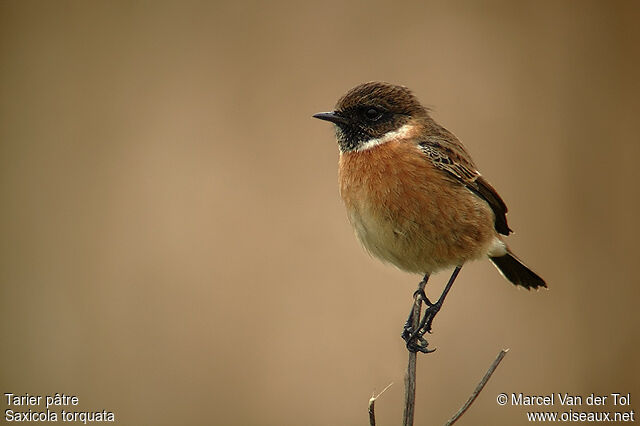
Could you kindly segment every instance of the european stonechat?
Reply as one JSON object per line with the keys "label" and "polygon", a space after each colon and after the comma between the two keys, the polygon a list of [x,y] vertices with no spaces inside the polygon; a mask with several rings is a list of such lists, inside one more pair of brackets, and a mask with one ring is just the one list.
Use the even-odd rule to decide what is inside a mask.
{"label": "european stonechat", "polygon": [[424,274],[426,280],[431,273],[455,266],[454,279],[463,263],[487,256],[504,276],[515,285],[531,288],[546,287],[545,281],[521,262],[505,244],[504,239],[511,232],[506,219],[507,207],[496,191],[480,173],[465,148],[455,136],[432,119],[427,110],[406,87],[380,82],[369,82],[353,88],[340,99],[334,111],[316,114],[312,117],[334,123],[339,151],[339,188],[350,221],[360,242],[372,255],[405,271]]}

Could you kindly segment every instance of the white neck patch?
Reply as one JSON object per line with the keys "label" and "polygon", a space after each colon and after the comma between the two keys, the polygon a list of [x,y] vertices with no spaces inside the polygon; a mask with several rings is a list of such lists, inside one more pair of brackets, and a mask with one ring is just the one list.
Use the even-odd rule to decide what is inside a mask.
{"label": "white neck patch", "polygon": [[356,150],[357,152],[361,152],[372,148],[379,145],[389,142],[393,140],[407,138],[413,129],[415,127],[411,124],[406,124],[396,130],[390,131],[378,138],[372,139],[366,142],[359,146]]}

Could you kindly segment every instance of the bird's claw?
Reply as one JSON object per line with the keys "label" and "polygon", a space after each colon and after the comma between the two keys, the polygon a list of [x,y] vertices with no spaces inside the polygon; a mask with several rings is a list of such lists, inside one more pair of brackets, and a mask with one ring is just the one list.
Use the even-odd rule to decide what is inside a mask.
{"label": "bird's claw", "polygon": [[429,349],[427,340],[420,336],[414,335],[407,340],[406,345],[407,349],[411,352],[415,352],[430,353],[435,351],[437,349]]}
{"label": "bird's claw", "polygon": [[402,334],[402,337],[406,344],[407,349],[411,352],[415,352],[430,353],[435,351],[435,349],[428,349],[428,341],[421,335],[424,334],[419,332],[415,332],[409,327],[405,327]]}

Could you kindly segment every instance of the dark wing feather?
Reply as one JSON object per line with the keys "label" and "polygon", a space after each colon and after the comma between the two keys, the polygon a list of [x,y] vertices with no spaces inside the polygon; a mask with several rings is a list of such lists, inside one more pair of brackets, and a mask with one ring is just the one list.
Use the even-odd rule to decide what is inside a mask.
{"label": "dark wing feather", "polygon": [[448,138],[434,137],[422,142],[419,145],[421,149],[429,158],[436,167],[448,173],[489,204],[494,213],[495,219],[494,225],[496,230],[503,235],[508,235],[512,231],[508,226],[506,216],[508,209],[504,202],[493,187],[482,177],[471,160],[468,154],[454,136],[452,135]]}
{"label": "dark wing feather", "polygon": [[494,212],[495,218],[495,227],[498,232],[504,235],[509,235],[512,231],[507,224],[506,214],[508,210],[506,205],[502,199],[496,191],[482,176],[478,176],[475,181],[466,185],[479,196],[487,201]]}

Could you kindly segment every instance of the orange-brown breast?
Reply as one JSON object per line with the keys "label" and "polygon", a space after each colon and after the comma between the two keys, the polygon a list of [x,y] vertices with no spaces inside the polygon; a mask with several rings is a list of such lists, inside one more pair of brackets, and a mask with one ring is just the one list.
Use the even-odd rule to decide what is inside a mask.
{"label": "orange-brown breast", "polygon": [[388,142],[360,152],[356,151],[341,153],[339,164],[339,176],[340,192],[346,206],[349,218],[360,241],[371,254],[406,271],[420,273],[431,273],[444,268],[462,264],[466,261],[486,254],[491,243],[496,237],[493,214],[488,204],[442,171],[435,168],[417,145],[405,139]]}

